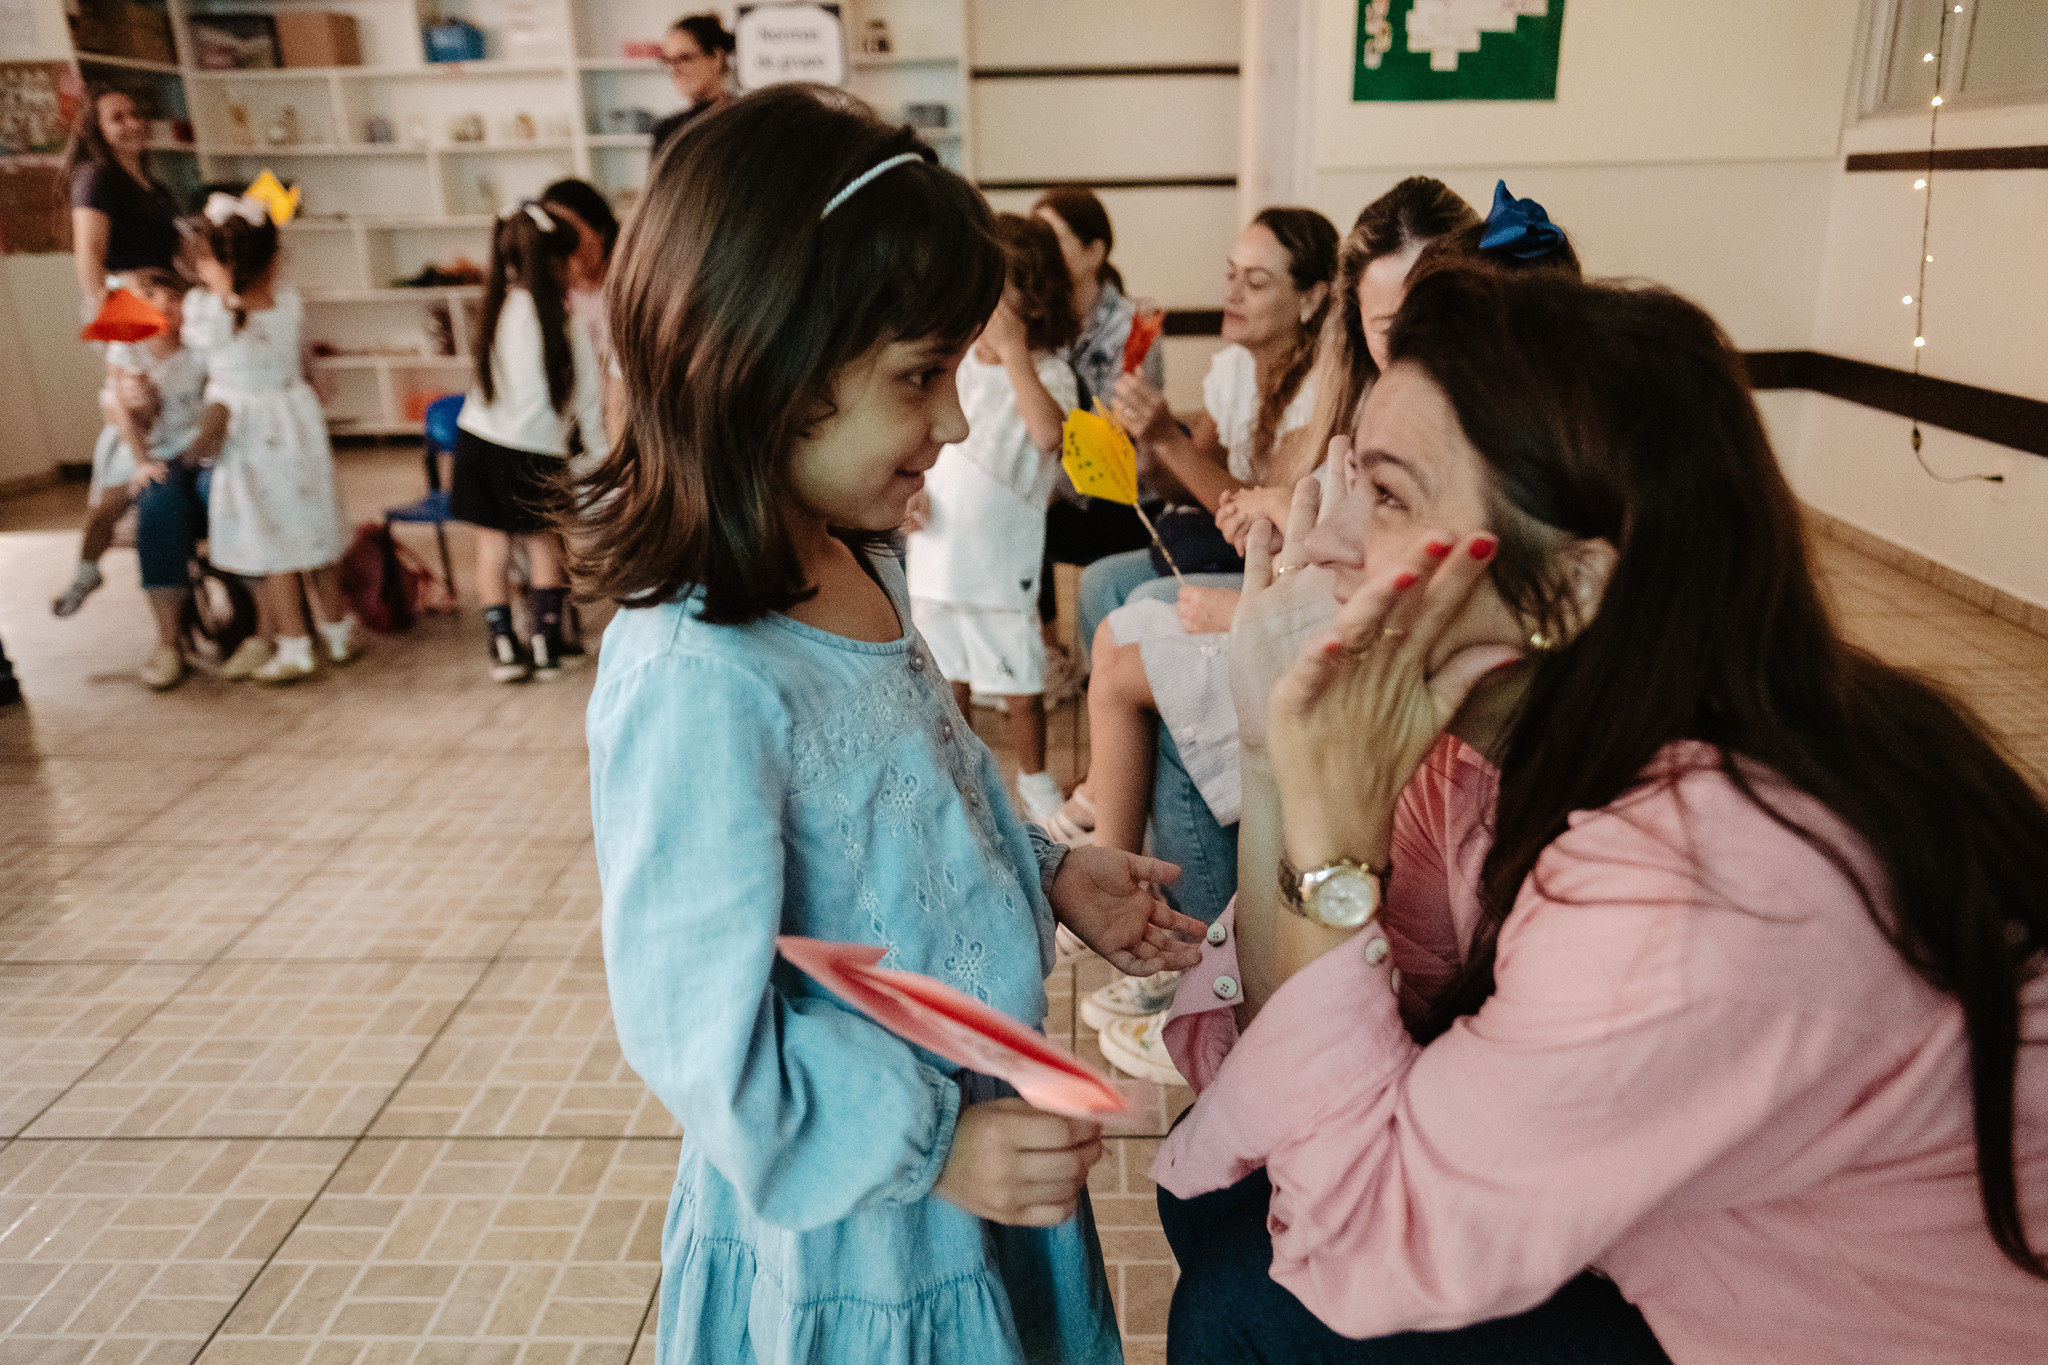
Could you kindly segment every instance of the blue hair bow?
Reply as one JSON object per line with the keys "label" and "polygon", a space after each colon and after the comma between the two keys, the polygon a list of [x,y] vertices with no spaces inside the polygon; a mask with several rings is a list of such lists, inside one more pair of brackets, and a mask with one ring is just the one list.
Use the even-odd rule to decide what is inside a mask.
{"label": "blue hair bow", "polygon": [[1544,208],[1534,199],[1515,199],[1502,179],[1497,184],[1492,208],[1485,222],[1479,245],[1481,251],[1501,253],[1522,260],[1535,260],[1551,253],[1565,242],[1565,232],[1550,221]]}

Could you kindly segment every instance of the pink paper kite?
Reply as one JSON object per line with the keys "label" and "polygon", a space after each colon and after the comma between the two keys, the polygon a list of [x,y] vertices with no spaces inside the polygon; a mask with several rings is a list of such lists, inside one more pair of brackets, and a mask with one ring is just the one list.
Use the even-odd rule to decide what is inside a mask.
{"label": "pink paper kite", "polygon": [[782,956],[900,1037],[969,1069],[1008,1081],[1028,1103],[1042,1110],[1092,1120],[1128,1111],[1128,1099],[1064,1049],[999,1012],[930,977],[878,967],[884,948],[783,935],[776,940]]}

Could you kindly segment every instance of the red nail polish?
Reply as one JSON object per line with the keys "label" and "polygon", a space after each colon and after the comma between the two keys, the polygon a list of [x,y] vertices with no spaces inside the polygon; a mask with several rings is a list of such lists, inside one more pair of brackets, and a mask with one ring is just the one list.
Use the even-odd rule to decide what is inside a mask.
{"label": "red nail polish", "polygon": [[1403,572],[1393,580],[1392,587],[1397,591],[1405,590],[1415,584],[1418,580],[1418,575],[1412,572]]}
{"label": "red nail polish", "polygon": [[1481,536],[1473,541],[1470,547],[1469,552],[1474,560],[1485,561],[1491,558],[1495,551],[1498,543],[1496,539],[1490,536]]}
{"label": "red nail polish", "polygon": [[1323,647],[1323,651],[1326,656],[1334,657],[1342,652],[1343,646],[1341,641],[1329,641]]}
{"label": "red nail polish", "polygon": [[1433,540],[1425,545],[1425,553],[1433,558],[1440,559],[1447,557],[1453,548],[1452,544]]}

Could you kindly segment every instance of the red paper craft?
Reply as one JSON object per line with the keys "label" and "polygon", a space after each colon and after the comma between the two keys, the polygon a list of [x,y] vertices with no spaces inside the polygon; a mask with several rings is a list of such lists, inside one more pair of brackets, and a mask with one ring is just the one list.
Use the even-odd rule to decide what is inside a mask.
{"label": "red paper craft", "polygon": [[1027,1102],[1040,1109],[1077,1118],[1095,1119],[1129,1110],[1129,1101],[1104,1079],[1045,1037],[949,986],[919,974],[880,968],[883,948],[782,935],[776,942],[783,957],[900,1037],[972,1070],[1008,1081]]}
{"label": "red paper craft", "polygon": [[170,324],[163,314],[126,289],[116,289],[109,294],[97,316],[81,330],[81,339],[88,341],[121,342],[137,342],[167,331]]}
{"label": "red paper craft", "polygon": [[1121,360],[1121,374],[1136,373],[1163,330],[1165,311],[1155,305],[1141,305],[1135,312]]}

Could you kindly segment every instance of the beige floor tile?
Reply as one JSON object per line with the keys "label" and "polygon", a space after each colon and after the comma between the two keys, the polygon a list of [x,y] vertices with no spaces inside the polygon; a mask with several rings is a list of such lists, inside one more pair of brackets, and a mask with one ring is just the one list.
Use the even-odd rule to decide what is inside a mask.
{"label": "beige floor tile", "polygon": [[342,1160],[347,1143],[212,1141],[176,1142],[16,1142],[0,1152],[0,1361],[190,1361]]}
{"label": "beige floor tile", "polygon": [[659,1271],[659,1231],[678,1153],[675,1142],[537,1141],[372,1141],[360,1144],[201,1357],[205,1365],[247,1361],[427,1361],[474,1359],[622,1365],[635,1345]]}
{"label": "beige floor tile", "polygon": [[433,754],[349,749],[319,756],[272,748],[250,754],[221,769],[176,809],[165,812],[135,834],[139,840],[167,842],[217,842],[227,839],[305,842],[348,840],[432,766]]}
{"label": "beige floor tile", "polygon": [[572,958],[602,961],[601,895],[593,877],[587,889],[548,891],[519,925],[500,953],[504,959],[537,958],[556,962]]}
{"label": "beige floor tile", "polygon": [[[459,748],[480,752],[528,754],[545,753],[582,754],[585,750],[585,714],[588,703],[587,679],[593,668],[588,664],[566,674],[558,683],[499,688],[495,695],[480,697],[479,722],[465,730],[458,741]],[[597,628],[586,616],[586,632],[594,644]]]}
{"label": "beige floor tile", "polygon": [[361,1133],[481,975],[481,963],[254,963],[222,964],[205,969],[30,1127],[32,1136],[343,1136]]}
{"label": "beige floor tile", "polygon": [[106,843],[135,836],[158,813],[185,802],[200,784],[224,765],[212,758],[85,758],[61,757],[36,760],[0,759],[0,829],[8,830],[8,840],[26,843]]}
{"label": "beige floor tile", "polygon": [[581,752],[530,755],[457,752],[442,757],[407,791],[392,798],[362,831],[371,837],[426,837],[460,840],[483,834],[514,838],[579,840],[591,834],[586,760]]}
{"label": "beige floor tile", "polygon": [[347,843],[228,950],[227,958],[361,959],[374,958],[487,958],[503,947],[528,911],[538,903],[579,846],[571,839],[513,839],[481,833],[466,840],[362,837]]}
{"label": "beige floor tile", "polygon": [[574,959],[566,962],[531,961],[493,965],[396,1094],[371,1131],[378,1136],[669,1136],[681,1133],[673,1119],[626,1064],[616,1042],[602,961]]}
{"label": "beige floor tile", "polygon": [[15,1134],[89,1070],[199,970],[195,964],[118,963],[104,964],[0,965],[0,1138]]}
{"label": "beige floor tile", "polygon": [[47,897],[0,917],[0,959],[48,961],[210,959],[251,926],[335,851],[335,844],[236,843],[164,845],[126,843],[106,848],[57,882]]}

